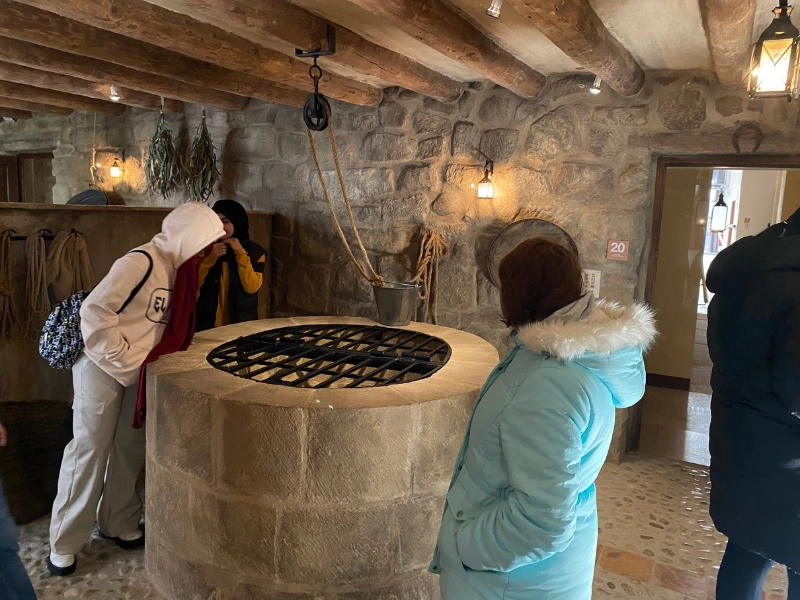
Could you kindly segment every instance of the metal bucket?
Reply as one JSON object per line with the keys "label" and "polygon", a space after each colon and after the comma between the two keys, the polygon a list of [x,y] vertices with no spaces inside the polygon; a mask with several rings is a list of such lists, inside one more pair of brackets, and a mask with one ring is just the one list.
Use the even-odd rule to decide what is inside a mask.
{"label": "metal bucket", "polygon": [[373,289],[379,317],[379,322],[386,326],[404,326],[409,325],[414,316],[418,297],[419,285],[412,283],[394,282],[386,281],[383,286],[373,285]]}

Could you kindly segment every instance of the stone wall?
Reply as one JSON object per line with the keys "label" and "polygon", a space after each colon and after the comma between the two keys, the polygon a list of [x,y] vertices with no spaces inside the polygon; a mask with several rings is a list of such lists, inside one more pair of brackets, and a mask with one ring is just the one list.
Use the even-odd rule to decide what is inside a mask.
{"label": "stone wall", "polygon": [[[361,236],[378,271],[386,278],[407,279],[411,276],[421,235],[428,227],[440,233],[450,246],[450,255],[441,262],[439,323],[476,333],[504,350],[508,336],[499,319],[498,294],[486,277],[486,252],[491,239],[505,224],[524,216],[543,215],[561,224],[575,239],[585,268],[602,270],[601,295],[624,302],[642,299],[652,215],[655,154],[733,153],[732,132],[744,121],[756,121],[767,135],[758,153],[795,153],[800,137],[795,131],[798,105],[781,100],[749,101],[745,93],[723,91],[710,73],[650,73],[644,90],[634,98],[621,98],[605,87],[599,96],[589,95],[591,76],[552,77],[539,99],[526,101],[505,90],[483,82],[467,84],[458,102],[442,103],[403,89],[388,89],[381,106],[370,108],[331,103],[341,164]],[[253,101],[247,110],[235,112],[208,110],[209,128],[220,149],[222,181],[216,197],[234,197],[251,208],[277,212],[273,241],[273,303],[278,315],[315,314],[375,316],[371,290],[348,261],[336,234],[318,181],[299,110]],[[63,119],[43,118],[0,126],[0,149],[21,149],[31,135],[58,130],[54,168],[60,202],[87,171],[92,122],[85,114]],[[155,127],[156,113],[130,109],[123,118],[97,120],[103,124],[106,143],[127,147],[126,180],[113,187],[129,204],[163,204],[143,191],[137,165]],[[324,177],[346,224],[326,134],[316,134]],[[495,161],[495,198],[478,201],[474,187],[484,173],[479,148]],[[200,107],[189,105],[185,114],[168,117],[185,144],[200,120]],[[609,239],[630,240],[630,253],[627,262],[605,260]]]}

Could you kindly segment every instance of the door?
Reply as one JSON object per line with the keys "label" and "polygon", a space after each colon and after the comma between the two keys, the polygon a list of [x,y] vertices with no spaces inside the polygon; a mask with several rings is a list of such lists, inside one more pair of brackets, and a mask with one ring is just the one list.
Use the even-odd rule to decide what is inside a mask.
{"label": "door", "polygon": [[18,168],[18,161],[16,156],[4,156],[0,155],[0,202],[18,202],[20,199],[19,191]]}

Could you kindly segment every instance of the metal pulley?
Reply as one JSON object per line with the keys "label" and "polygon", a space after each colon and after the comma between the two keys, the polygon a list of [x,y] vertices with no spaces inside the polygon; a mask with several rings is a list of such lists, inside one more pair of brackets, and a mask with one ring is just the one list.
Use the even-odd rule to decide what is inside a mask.
{"label": "metal pulley", "polygon": [[327,49],[316,51],[306,52],[296,49],[295,53],[298,58],[313,58],[313,64],[309,70],[309,74],[312,79],[314,90],[310,95],[303,108],[303,119],[309,130],[316,131],[323,131],[329,126],[330,106],[328,100],[319,91],[319,82],[323,73],[317,63],[318,57],[331,55],[335,53],[335,27],[328,25],[327,30]]}

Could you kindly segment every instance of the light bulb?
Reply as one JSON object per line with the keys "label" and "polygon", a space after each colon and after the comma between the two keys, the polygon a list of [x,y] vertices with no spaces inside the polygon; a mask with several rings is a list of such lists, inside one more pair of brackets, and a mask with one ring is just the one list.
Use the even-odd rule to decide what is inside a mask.
{"label": "light bulb", "polygon": [[114,84],[110,84],[110,100],[116,102],[120,100],[120,97]]}
{"label": "light bulb", "polygon": [[503,0],[492,0],[490,7],[486,10],[486,14],[491,17],[495,18],[499,18]]}
{"label": "light bulb", "polygon": [[590,93],[594,95],[598,95],[601,91],[601,87],[602,81],[600,77],[596,75],[596,77],[593,84],[590,89]]}

